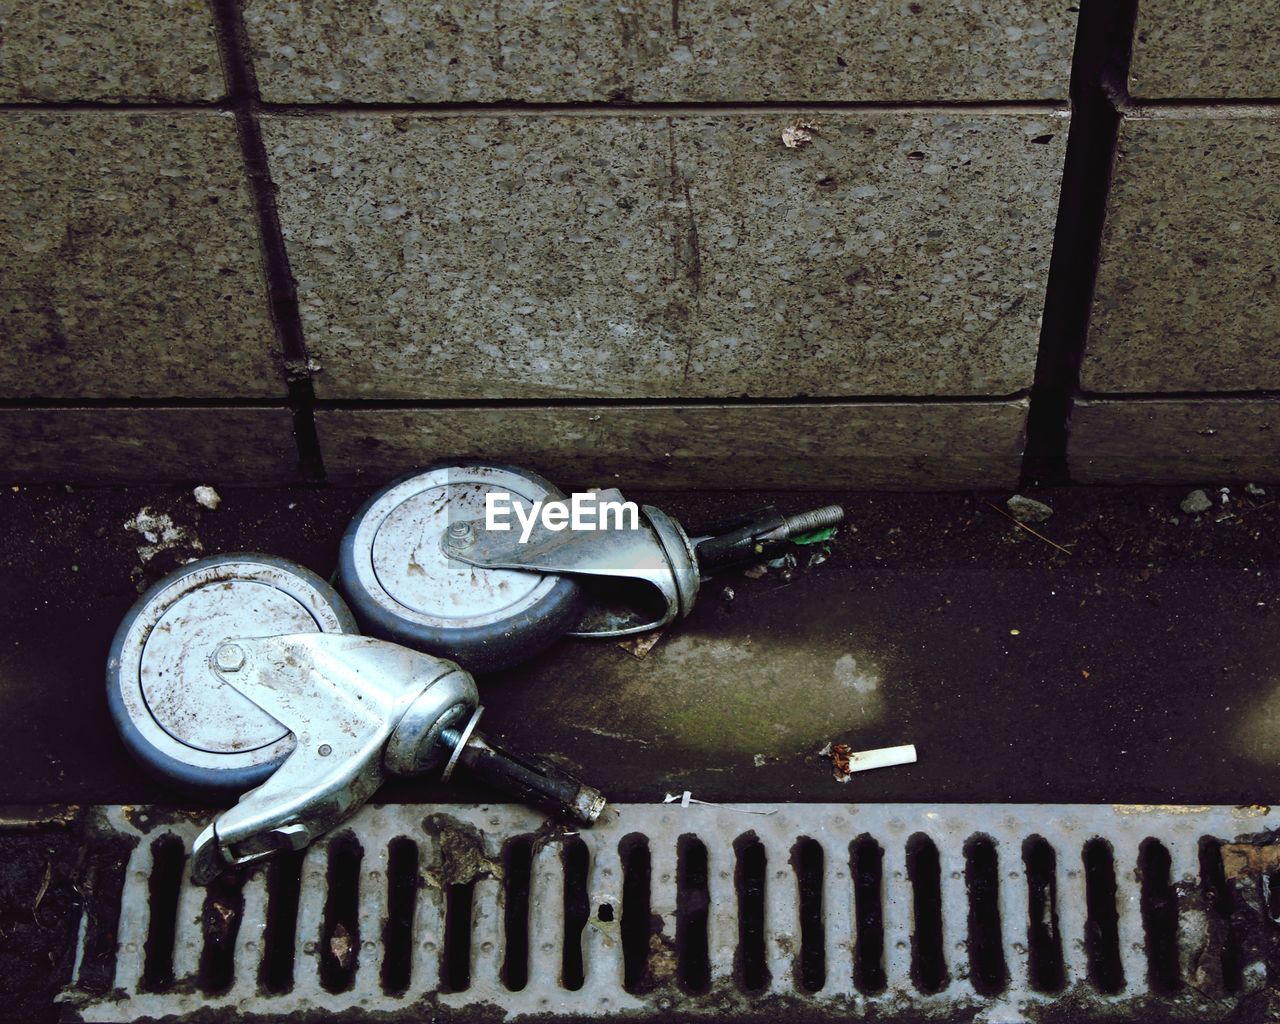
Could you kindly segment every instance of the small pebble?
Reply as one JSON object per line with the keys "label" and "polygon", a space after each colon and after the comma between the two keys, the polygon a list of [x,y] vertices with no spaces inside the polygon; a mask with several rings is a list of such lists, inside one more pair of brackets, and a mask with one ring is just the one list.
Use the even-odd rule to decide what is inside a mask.
{"label": "small pebble", "polygon": [[1252,497],[1264,497],[1267,491],[1262,487],[1254,483],[1248,483],[1245,487],[1246,494]]}
{"label": "small pebble", "polygon": [[198,504],[207,509],[214,510],[220,505],[222,499],[218,493],[212,486],[202,485],[194,488],[193,495]]}
{"label": "small pebble", "polygon": [[1181,510],[1187,514],[1198,514],[1208,511],[1214,504],[1203,489],[1198,489],[1190,492],[1180,505]]}
{"label": "small pebble", "polygon": [[1007,500],[1006,505],[1011,515],[1019,522],[1046,522],[1053,514],[1052,507],[1044,503],[1022,495],[1016,494]]}

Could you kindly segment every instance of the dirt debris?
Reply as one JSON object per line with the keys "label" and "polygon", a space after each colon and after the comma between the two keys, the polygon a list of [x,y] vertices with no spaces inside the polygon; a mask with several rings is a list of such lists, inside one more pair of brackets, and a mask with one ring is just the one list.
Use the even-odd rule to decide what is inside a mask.
{"label": "dirt debris", "polygon": [[1019,523],[1042,523],[1048,521],[1053,515],[1053,508],[1048,504],[1020,494],[1015,494],[1006,500],[1006,507],[1010,513]]}
{"label": "dirt debris", "polygon": [[194,488],[192,494],[198,504],[202,507],[209,510],[216,510],[221,503],[222,499],[218,492],[212,486],[202,485]]}
{"label": "dirt debris", "polygon": [[816,123],[803,120],[798,120],[782,130],[781,139],[784,146],[791,149],[803,148],[811,144],[817,131]]}
{"label": "dirt debris", "polygon": [[125,529],[139,533],[146,543],[138,548],[139,558],[144,562],[148,562],[161,552],[177,547],[188,547],[195,551],[203,551],[203,544],[193,530],[175,523],[168,514],[154,511],[151,507],[145,507],[124,523]]}
{"label": "dirt debris", "polygon": [[335,927],[329,941],[329,951],[342,970],[348,970],[353,960],[355,950],[350,933],[343,923],[339,922]]}
{"label": "dirt debris", "polygon": [[1204,489],[1197,489],[1190,492],[1180,503],[1180,508],[1183,513],[1190,515],[1197,515],[1208,511],[1214,506]]}
{"label": "dirt debris", "polygon": [[76,945],[76,931],[83,899],[77,889],[79,865],[75,837],[69,833],[38,832],[20,835],[0,835],[0,987],[7,997],[0,1018],[17,1021],[54,1020],[47,1008],[53,1005],[55,992],[70,980]]}
{"label": "dirt debris", "polygon": [[132,576],[139,591],[172,569],[195,560],[205,553],[204,545],[193,525],[178,523],[169,513],[158,511],[150,506],[145,506],[123,523],[126,531],[137,533],[144,542],[136,546],[137,564],[132,571]]}
{"label": "dirt debris", "polygon": [[486,851],[482,833],[475,827],[445,814],[429,814],[423,821],[423,831],[436,839],[439,847],[440,861],[438,868],[424,872],[442,888],[471,883],[482,878],[503,879],[503,870],[500,861],[490,857]]}

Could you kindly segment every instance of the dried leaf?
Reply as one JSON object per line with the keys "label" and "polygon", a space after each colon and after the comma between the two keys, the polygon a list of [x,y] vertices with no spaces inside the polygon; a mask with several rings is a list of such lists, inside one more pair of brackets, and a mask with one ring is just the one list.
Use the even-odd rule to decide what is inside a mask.
{"label": "dried leaf", "polygon": [[644,659],[652,649],[661,640],[663,633],[660,629],[651,632],[637,635],[620,640],[616,645],[639,659]]}
{"label": "dried leaf", "polygon": [[329,941],[330,952],[343,970],[348,969],[352,961],[354,949],[350,934],[344,925],[340,921],[335,927],[334,932]]}

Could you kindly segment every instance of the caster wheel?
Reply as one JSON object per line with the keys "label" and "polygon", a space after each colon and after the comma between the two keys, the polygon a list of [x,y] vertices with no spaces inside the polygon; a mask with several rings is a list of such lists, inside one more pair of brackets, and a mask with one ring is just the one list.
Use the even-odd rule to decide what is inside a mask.
{"label": "caster wheel", "polygon": [[508,466],[476,463],[433,467],[397,480],[373,496],[352,520],[341,543],[338,584],[366,633],[447,658],[474,673],[492,672],[531,657],[568,632],[580,618],[583,600],[579,583],[565,577],[523,571],[482,569],[447,557],[440,544],[450,521],[484,518],[486,493],[500,491],[528,501],[565,498],[562,492],[534,473]]}
{"label": "caster wheel", "polygon": [[285,560],[257,554],[232,554],[201,559],[172,572],[147,591],[122,621],[111,647],[106,677],[109,708],[129,751],[153,774],[195,794],[216,798],[242,793],[264,782],[293,750],[294,738],[287,728],[218,677],[208,662],[214,649],[227,639],[314,632],[357,633],[357,624],[335,590],[307,569]]}

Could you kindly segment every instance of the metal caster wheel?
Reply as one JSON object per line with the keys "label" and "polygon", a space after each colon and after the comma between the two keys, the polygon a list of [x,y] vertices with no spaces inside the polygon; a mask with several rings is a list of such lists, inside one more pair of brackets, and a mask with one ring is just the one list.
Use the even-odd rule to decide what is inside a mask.
{"label": "metal caster wheel", "polygon": [[119,627],[107,667],[108,701],[125,743],[148,768],[168,781],[212,795],[239,796],[239,800],[201,833],[192,848],[192,879],[206,884],[227,868],[248,864],[282,851],[301,849],[348,818],[371,797],[388,775],[413,776],[442,767],[446,781],[458,765],[520,799],[587,826],[596,821],[606,805],[603,796],[550,763],[506,751],[475,730],[482,711],[473,677],[450,661],[355,632],[354,620],[329,586],[301,567],[259,554],[205,558],[170,575],[145,594]]}
{"label": "metal caster wheel", "polygon": [[529,571],[481,567],[451,558],[441,545],[450,524],[485,517],[485,494],[503,491],[522,501],[563,500],[562,492],[533,472],[503,465],[476,463],[434,467],[399,479],[375,494],[355,516],[340,545],[338,585],[366,633],[451,659],[471,672],[494,672],[536,654],[570,630],[582,614],[582,590],[572,577]]}
{"label": "metal caster wheel", "polygon": [[[587,527],[566,530],[568,514],[563,507],[554,523],[543,513],[532,517],[534,503],[565,503],[565,495],[535,473],[513,467],[475,463],[435,467],[398,480],[374,496],[352,521],[343,540],[339,568],[340,587],[366,632],[452,659],[473,672],[494,671],[535,655],[559,637],[618,637],[656,629],[691,612],[703,579],[742,562],[772,558],[794,540],[835,527],[845,515],[836,505],[784,516],[770,508],[747,520],[737,520],[715,535],[691,538],[681,524],[658,508],[626,502],[615,488],[573,497],[590,498],[593,509],[613,508]],[[486,494],[507,492],[505,528],[487,523]],[[524,505],[518,529],[509,517],[514,504]]]}
{"label": "metal caster wheel", "polygon": [[209,670],[209,657],[228,638],[311,633],[358,633],[355,621],[335,591],[315,574],[289,561],[260,554],[232,554],[205,558],[181,567],[150,588],[123,619],[112,644],[106,674],[108,704],[128,750],[153,774],[183,789],[209,797],[236,795],[265,781],[294,750],[294,738],[287,728]]}

